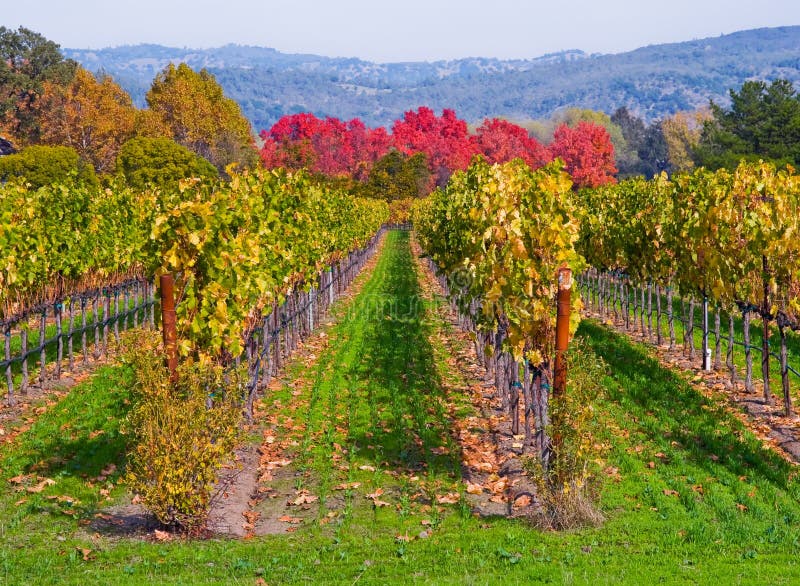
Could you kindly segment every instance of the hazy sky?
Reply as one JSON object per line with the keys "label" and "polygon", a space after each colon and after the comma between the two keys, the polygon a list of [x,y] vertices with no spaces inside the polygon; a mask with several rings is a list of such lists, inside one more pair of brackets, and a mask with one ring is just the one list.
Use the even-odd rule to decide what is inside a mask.
{"label": "hazy sky", "polygon": [[303,52],[334,56],[357,57],[377,61],[430,60],[478,56],[506,58],[526,58],[571,48],[604,53],[620,52],[651,44],[697,39],[752,28],[800,24],[800,0],[672,0],[665,2],[618,0],[463,0],[457,1],[417,0],[60,0],[3,0],[0,10],[0,24],[13,29],[23,25],[68,48],[97,48],[127,44],[156,43],[172,46],[202,48],[234,43],[273,47],[284,52]]}

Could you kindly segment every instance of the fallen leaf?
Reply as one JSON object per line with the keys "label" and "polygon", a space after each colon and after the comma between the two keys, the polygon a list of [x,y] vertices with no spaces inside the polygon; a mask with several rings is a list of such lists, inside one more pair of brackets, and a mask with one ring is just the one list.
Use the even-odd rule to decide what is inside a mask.
{"label": "fallen leaf", "polygon": [[460,500],[460,495],[457,493],[448,493],[444,495],[437,496],[437,503],[442,504],[457,504]]}
{"label": "fallen leaf", "polygon": [[749,508],[745,505],[740,503],[737,503],[736,505],[738,509],[742,512],[749,510],[747,509]]}
{"label": "fallen leaf", "polygon": [[376,468],[370,465],[361,465],[363,466],[359,466],[359,470],[371,472],[375,472]]}
{"label": "fallen leaf", "polygon": [[663,494],[667,496],[679,496],[679,492],[675,490],[667,489],[663,489]]}
{"label": "fallen leaf", "polygon": [[353,482],[349,483],[344,483],[334,486],[331,490],[350,490],[355,489],[361,486],[361,482]]}
{"label": "fallen leaf", "polygon": [[314,503],[318,500],[318,496],[307,494],[302,494],[293,500],[291,500],[286,504],[298,506],[301,505]]}
{"label": "fallen leaf", "polygon": [[83,561],[91,561],[95,557],[92,550],[91,549],[83,548],[75,548],[77,549],[79,553],[81,553]]}
{"label": "fallen leaf", "polygon": [[483,487],[480,485],[467,482],[466,492],[475,495],[479,495],[483,493]]}
{"label": "fallen leaf", "polygon": [[154,532],[154,536],[156,540],[163,542],[170,541],[172,537],[169,532],[156,529]]}
{"label": "fallen leaf", "polygon": [[39,493],[43,491],[46,486],[51,486],[57,483],[49,478],[43,478],[39,483],[32,487],[26,487],[27,492],[32,493]]}
{"label": "fallen leaf", "polygon": [[384,490],[380,487],[376,489],[374,493],[367,494],[365,498],[371,499],[375,499],[384,494]]}
{"label": "fallen leaf", "polygon": [[302,518],[297,517],[293,517],[286,515],[285,515],[277,519],[282,522],[294,524],[298,524],[302,523]]}
{"label": "fallen leaf", "polygon": [[526,495],[522,495],[514,500],[513,506],[518,508],[522,508],[526,507],[530,505],[532,501],[530,496]]}
{"label": "fallen leaf", "polygon": [[277,460],[268,462],[268,465],[274,467],[284,467],[288,465],[293,461],[289,459],[280,459],[282,460]]}

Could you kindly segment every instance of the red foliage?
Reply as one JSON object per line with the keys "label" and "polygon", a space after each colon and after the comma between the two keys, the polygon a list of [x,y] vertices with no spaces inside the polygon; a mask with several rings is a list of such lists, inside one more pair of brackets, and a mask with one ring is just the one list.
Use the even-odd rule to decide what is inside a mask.
{"label": "red foliage", "polygon": [[549,145],[549,149],[553,156],[560,158],[564,161],[567,170],[572,177],[576,187],[595,187],[616,181],[614,175],[617,171],[614,158],[614,149],[607,131],[602,126],[588,122],[580,122],[574,129],[562,124],[555,130],[553,142]]}
{"label": "red foliage", "polygon": [[531,168],[536,169],[552,160],[552,156],[546,147],[530,136],[524,128],[505,120],[495,118],[493,119],[486,119],[473,136],[473,143],[477,152],[484,155],[489,163],[504,163],[516,158],[522,158]]}
{"label": "red foliage", "polygon": [[261,148],[261,157],[266,167],[308,168],[313,171],[332,176],[349,175],[360,179],[366,178],[373,163],[388,151],[390,140],[384,128],[370,130],[357,118],[346,123],[332,116],[323,120],[309,113],[302,113],[282,117],[269,131],[260,133],[265,145]]}
{"label": "red foliage", "polygon": [[392,129],[394,145],[399,151],[409,155],[419,152],[426,153],[431,173],[437,185],[444,185],[453,171],[464,169],[469,165],[471,157],[475,152],[475,148],[469,135],[466,122],[458,118],[453,110],[444,109],[441,117],[437,117],[433,110],[427,107],[421,107],[416,111],[406,111],[402,119],[395,121]]}
{"label": "red foliage", "polygon": [[467,168],[474,153],[481,153],[491,163],[501,163],[520,157],[532,168],[538,168],[558,156],[563,160],[577,187],[593,187],[615,181],[614,149],[607,131],[601,126],[583,121],[573,128],[563,125],[557,127],[550,147],[544,147],[520,126],[497,118],[484,120],[474,136],[469,135],[466,122],[458,118],[453,110],[445,109],[440,117],[426,106],[414,111],[408,111],[393,124],[391,136],[385,128],[369,129],[359,118],[345,122],[331,117],[320,119],[309,113],[284,116],[267,132],[260,133],[264,143],[260,153],[266,167],[305,168],[332,176],[348,176],[365,182],[374,163],[393,147],[408,155],[422,152],[427,156],[433,183],[443,186],[454,171]]}

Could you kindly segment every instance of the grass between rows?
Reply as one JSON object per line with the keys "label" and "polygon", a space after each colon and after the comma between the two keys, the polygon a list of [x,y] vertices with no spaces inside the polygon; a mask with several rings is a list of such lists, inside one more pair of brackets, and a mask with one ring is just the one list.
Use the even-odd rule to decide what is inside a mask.
{"label": "grass between rows", "polygon": [[[6,488],[0,495],[0,584],[254,584],[261,578],[267,583],[457,583],[461,584],[578,583],[594,584],[691,583],[791,584],[800,581],[800,512],[798,484],[789,465],[763,447],[721,404],[705,399],[679,376],[659,366],[645,348],[587,319],[577,333],[608,365],[605,394],[594,406],[607,435],[597,439],[610,444],[601,505],[609,520],[601,528],[563,533],[540,533],[520,521],[474,518],[460,504],[441,507],[411,498],[422,484],[429,495],[458,489],[459,460],[447,430],[449,417],[467,415],[469,408],[456,391],[462,383],[440,338],[448,326],[420,296],[406,234],[390,233],[383,255],[362,292],[336,326],[327,331],[332,343],[311,367],[297,360],[286,377],[301,381],[265,398],[265,409],[276,407],[279,422],[294,416],[291,432],[298,434],[299,487],[306,486],[334,508],[333,484],[358,480],[364,487],[351,493],[343,511],[330,524],[306,523],[293,533],[253,539],[157,542],[114,537],[85,526],[105,506],[127,500],[116,471],[99,481],[110,462],[122,467],[125,438],[119,430],[130,400],[130,374],[123,368],[106,368],[37,418],[15,442],[0,449],[0,477]],[[25,472],[56,480],[38,492],[17,492],[8,479]],[[362,494],[380,487],[393,506],[372,508]],[[430,526],[429,537],[398,542],[397,535],[414,535]],[[446,389],[455,409],[442,403]]]}

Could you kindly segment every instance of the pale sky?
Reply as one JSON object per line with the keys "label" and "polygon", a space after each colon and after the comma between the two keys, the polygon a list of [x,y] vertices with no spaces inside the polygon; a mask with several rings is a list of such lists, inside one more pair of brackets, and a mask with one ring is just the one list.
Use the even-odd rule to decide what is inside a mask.
{"label": "pale sky", "polygon": [[800,24],[800,0],[672,0],[665,2],[618,0],[457,0],[383,0],[3,0],[0,10],[0,25],[15,29],[23,25],[68,48],[98,48],[128,44],[153,43],[177,47],[208,48],[231,43],[272,47],[284,52],[360,58],[375,61],[433,60],[469,57],[530,58],[567,49],[581,49],[590,53],[617,53],[652,44],[712,37],[744,29]]}

